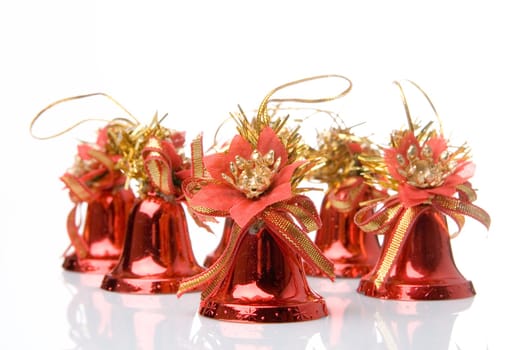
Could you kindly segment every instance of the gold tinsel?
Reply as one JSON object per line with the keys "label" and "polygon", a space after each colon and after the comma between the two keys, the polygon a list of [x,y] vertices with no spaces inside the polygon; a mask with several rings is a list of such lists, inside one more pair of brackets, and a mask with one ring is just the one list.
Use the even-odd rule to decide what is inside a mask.
{"label": "gold tinsel", "polygon": [[117,169],[121,170],[126,176],[126,187],[129,187],[131,180],[136,180],[139,194],[143,196],[149,189],[149,179],[144,167],[142,154],[144,147],[150,137],[155,137],[161,139],[169,138],[173,131],[160,125],[166,115],[159,120],[156,112],[151,122],[147,125],[132,122],[125,119],[116,119],[111,122],[108,127],[108,139],[109,147],[113,148],[115,152],[121,156],[116,165]]}
{"label": "gold tinsel", "polygon": [[[308,173],[307,177],[311,180],[316,180],[326,184],[331,188],[337,187],[350,177],[355,176],[364,176],[368,169],[363,167],[360,157],[364,155],[371,157],[379,154],[371,140],[366,137],[358,136],[351,131],[352,127],[346,127],[343,125],[338,125],[317,133],[317,148],[311,148],[308,153],[310,158],[320,159],[319,165],[315,167]],[[361,149],[358,151],[353,151],[350,146],[354,144]]]}

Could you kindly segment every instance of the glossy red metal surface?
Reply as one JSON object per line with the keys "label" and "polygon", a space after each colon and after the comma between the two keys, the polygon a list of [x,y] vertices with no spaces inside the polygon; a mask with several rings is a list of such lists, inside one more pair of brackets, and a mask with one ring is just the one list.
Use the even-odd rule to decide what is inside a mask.
{"label": "glossy red metal surface", "polygon": [[308,285],[301,260],[297,254],[291,251],[277,239],[273,235],[264,225],[255,232],[242,233],[243,237],[233,263],[224,280],[208,297],[201,302],[199,313],[204,316],[220,320],[243,322],[290,322],[312,320],[327,316],[328,312],[324,299],[316,293],[312,291]]}
{"label": "glossy red metal surface", "polygon": [[[354,222],[354,216],[356,209],[345,212],[339,211],[333,207],[328,199],[328,195],[325,195],[320,210],[320,215],[322,222],[322,226],[317,232],[314,241],[327,258],[334,263],[334,270],[336,277],[358,278],[364,275],[370,271],[376,263],[381,251],[380,245],[376,235],[368,234],[364,233]],[[309,265],[304,265],[308,275],[319,276],[321,275],[319,271],[312,269]],[[366,200],[371,198],[363,198]]]}
{"label": "glossy red metal surface", "polygon": [[232,219],[228,217],[225,220],[223,231],[221,238],[217,246],[214,251],[207,255],[204,262],[204,267],[209,267],[217,260],[224,250],[230,238],[230,234],[232,229]]}
{"label": "glossy red metal surface", "polygon": [[87,256],[83,258],[79,258],[75,252],[70,253],[64,257],[63,268],[70,271],[89,273],[97,273],[101,274],[106,273],[114,267],[119,258],[122,249],[126,227],[127,218],[135,200],[133,193],[127,190],[122,190],[115,193],[111,190],[103,192],[97,199],[87,204],[84,226],[82,237],[88,248],[88,252]]}
{"label": "glossy red metal surface", "polygon": [[196,262],[190,241],[185,213],[181,204],[168,202],[156,196],[147,196],[136,204],[129,217],[124,246],[120,259],[112,271],[106,274],[100,287],[109,291],[144,294],[176,293],[180,280],[203,271],[202,267]]}
{"label": "glossy red metal surface", "polygon": [[[385,280],[378,287],[375,283],[375,277],[379,264],[367,275],[362,278],[358,287],[358,292],[372,297],[401,300],[436,300],[466,298],[476,295],[471,281],[466,280],[456,267],[452,252],[446,218],[440,213],[429,207],[418,216],[412,230],[410,230],[397,258],[386,275]],[[386,251],[382,251],[382,256],[386,254]]]}

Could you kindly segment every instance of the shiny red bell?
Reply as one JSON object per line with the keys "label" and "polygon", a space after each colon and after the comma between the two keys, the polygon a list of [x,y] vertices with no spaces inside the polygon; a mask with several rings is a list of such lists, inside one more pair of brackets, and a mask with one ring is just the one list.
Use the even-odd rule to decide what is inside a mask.
{"label": "shiny red bell", "polygon": [[[323,225],[317,232],[314,240],[316,245],[320,248],[326,257],[334,263],[334,272],[337,277],[343,277],[354,278],[362,276],[371,270],[374,266],[379,256],[381,249],[377,236],[365,234],[353,221],[355,211],[349,212],[341,212],[331,206],[325,196],[320,211],[320,215]],[[321,275],[319,271],[306,266],[309,275]]]}
{"label": "shiny red bell", "polygon": [[144,294],[173,293],[177,291],[179,283],[183,278],[188,277],[203,271],[202,267],[197,263],[192,250],[185,213],[181,204],[177,202],[169,202],[157,195],[148,195],[143,199],[137,202],[129,217],[124,245],[120,259],[112,271],[106,274],[100,287],[109,291]]}
{"label": "shiny red bell", "polygon": [[232,227],[233,223],[231,218],[227,217],[225,220],[222,236],[217,246],[214,251],[209,254],[205,257],[204,264],[205,267],[210,267],[218,259],[225,249],[227,244],[230,239]]}
{"label": "shiny red bell", "polygon": [[118,260],[122,249],[126,227],[126,223],[129,211],[133,205],[135,199],[133,193],[128,190],[122,190],[115,192],[112,190],[105,190],[98,196],[94,200],[87,203],[86,215],[81,236],[81,238],[86,247],[86,252],[85,256],[79,256],[78,252],[73,252],[65,256],[62,266],[65,270],[88,273],[105,273],[111,270]]}
{"label": "shiny red bell", "polygon": [[[334,263],[334,270],[336,277],[356,278],[366,274],[373,268],[380,254],[381,248],[377,236],[365,233],[354,223],[354,216],[359,207],[359,202],[374,199],[373,189],[364,183],[360,177],[353,177],[352,186],[334,189],[327,193],[323,199],[320,211],[322,226],[317,232],[314,241],[327,258]],[[341,210],[335,207],[332,200],[346,201],[345,197],[349,197],[352,190],[357,197],[349,200],[354,203],[346,210]],[[305,264],[306,271],[310,275],[318,276],[322,273]]]}
{"label": "shiny red bell", "polygon": [[[472,282],[468,280],[458,271],[453,258],[448,227],[445,216],[430,206],[421,211],[401,245],[399,252],[387,271],[383,271],[382,262],[391,254],[388,248],[393,239],[393,232],[387,232],[385,237],[381,256],[374,269],[368,274],[362,278],[358,287],[358,292],[368,296],[386,299],[407,300],[433,300],[467,298],[476,295]],[[385,277],[379,280],[378,276],[385,273]]]}
{"label": "shiny red bell", "polygon": [[241,233],[242,238],[233,261],[224,279],[205,299],[201,301],[199,313],[204,316],[220,320],[243,322],[289,322],[319,319],[328,315],[328,311],[324,299],[319,295],[311,290],[306,279],[302,261],[298,254],[273,237],[274,233],[265,226],[259,227],[253,226]]}

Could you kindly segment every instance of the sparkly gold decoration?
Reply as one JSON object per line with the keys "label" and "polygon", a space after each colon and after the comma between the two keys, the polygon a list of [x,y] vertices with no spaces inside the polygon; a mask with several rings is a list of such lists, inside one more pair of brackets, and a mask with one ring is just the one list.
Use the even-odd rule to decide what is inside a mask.
{"label": "sparkly gold decoration", "polygon": [[272,180],[277,173],[281,162],[281,158],[274,159],[274,151],[272,150],[263,156],[258,150],[254,150],[251,155],[250,159],[245,159],[239,155],[235,157],[235,162],[230,162],[230,169],[231,175],[223,173],[222,175],[223,179],[245,194],[249,198],[256,198],[268,188],[272,182]]}
{"label": "sparkly gold decoration", "polygon": [[455,160],[449,160],[449,155],[447,151],[442,152],[437,163],[435,163],[431,147],[426,143],[419,155],[416,145],[411,145],[407,151],[405,157],[401,154],[397,154],[397,159],[399,166],[398,173],[406,178],[408,184],[421,188],[426,188],[440,186],[456,167],[457,163]]}
{"label": "sparkly gold decoration", "polygon": [[338,186],[351,176],[362,176],[368,169],[363,167],[360,157],[362,155],[369,155],[367,156],[379,155],[379,152],[368,138],[355,135],[350,128],[343,125],[338,125],[317,134],[318,149],[311,148],[307,153],[309,159],[320,159],[317,166],[312,169],[307,176],[311,180],[316,180],[328,184],[330,188],[334,188]]}
{"label": "sparkly gold decoration", "polygon": [[114,147],[117,152],[122,156],[115,166],[122,171],[127,177],[126,187],[128,187],[132,179],[137,182],[139,195],[144,195],[149,189],[149,185],[148,176],[145,169],[142,154],[142,152],[148,140],[152,137],[163,139],[169,138],[173,131],[160,125],[162,121],[166,116],[165,114],[159,121],[157,112],[149,125],[144,125],[123,120],[114,120],[108,128],[108,136],[110,147]]}
{"label": "sparkly gold decoration", "polygon": [[[303,79],[284,84],[270,91],[262,101],[255,117],[251,119],[248,118],[242,109],[238,106],[239,112],[230,114],[237,124],[237,129],[240,135],[246,140],[256,149],[261,131],[266,127],[271,127],[277,135],[287,150],[288,162],[289,164],[299,160],[308,160],[303,164],[297,168],[292,177],[291,183],[293,189],[297,189],[298,193],[303,190],[296,188],[299,184],[313,168],[320,165],[322,158],[313,154],[311,148],[303,141],[300,132],[299,134],[300,124],[293,127],[287,126],[291,115],[279,116],[277,114],[281,109],[281,103],[287,102],[306,103],[320,103],[333,101],[346,95],[352,88],[352,83],[348,78],[338,75],[323,75]],[[317,99],[297,98],[277,98],[272,96],[279,90],[294,85],[310,81],[332,78],[342,79],[349,85],[337,95]],[[278,107],[272,108],[268,106],[276,103]]]}

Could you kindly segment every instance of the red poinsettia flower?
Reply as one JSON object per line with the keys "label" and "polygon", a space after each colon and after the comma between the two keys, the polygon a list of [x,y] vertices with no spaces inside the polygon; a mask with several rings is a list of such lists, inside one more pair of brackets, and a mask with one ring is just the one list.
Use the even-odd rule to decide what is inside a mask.
{"label": "red poinsettia flower", "polygon": [[303,162],[296,162],[288,164],[287,150],[271,127],[266,127],[259,135],[257,147],[254,149],[250,143],[242,137],[238,135],[234,137],[227,152],[212,155],[204,158],[205,166],[211,176],[215,181],[205,186],[192,197],[192,205],[206,207],[229,213],[230,217],[241,227],[245,226],[268,206],[292,197],[291,179],[294,172]]}
{"label": "red poinsettia flower", "polygon": [[457,154],[449,155],[447,141],[440,135],[434,135],[430,137],[421,145],[412,132],[406,132],[396,146],[385,150],[384,159],[391,177],[398,182],[398,191],[400,200],[404,206],[409,207],[428,202],[434,195],[451,196],[457,192],[457,186],[466,182],[473,176],[475,167],[473,163],[467,160],[467,156]]}

